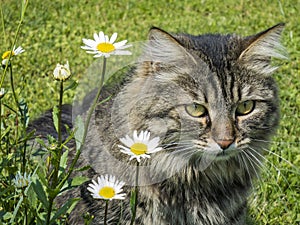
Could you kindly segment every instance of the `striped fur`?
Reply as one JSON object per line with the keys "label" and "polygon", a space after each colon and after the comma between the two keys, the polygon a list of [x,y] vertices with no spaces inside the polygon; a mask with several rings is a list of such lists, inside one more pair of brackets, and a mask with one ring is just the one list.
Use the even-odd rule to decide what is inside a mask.
{"label": "striped fur", "polygon": [[[247,198],[254,180],[259,174],[259,167],[262,162],[262,149],[267,147],[268,140],[275,133],[279,118],[279,110],[276,83],[270,75],[275,69],[270,63],[270,57],[284,58],[279,38],[284,25],[280,24],[258,34],[244,38],[234,35],[226,35],[212,34],[196,36],[184,34],[171,35],[157,28],[153,28],[150,32],[149,40],[136,66],[129,74],[126,81],[118,88],[104,91],[102,98],[113,95],[110,100],[100,105],[96,112],[95,120],[91,127],[86,146],[82,154],[81,163],[92,165],[94,172],[89,171],[88,176],[95,177],[99,174],[110,173],[132,185],[136,167],[118,150],[119,138],[136,130],[150,130],[152,135],[160,137],[165,150],[152,156],[150,160],[141,161],[139,183],[141,182],[136,224],[145,225],[246,225]],[[84,197],[70,217],[70,224],[84,224],[80,214],[88,212],[94,215],[94,224],[102,224],[103,214],[103,203],[94,201],[86,190],[86,185],[69,195]],[[123,204],[124,213],[120,214],[119,202],[110,202],[109,224],[117,224],[121,214],[121,224],[130,224],[129,198]],[[201,104],[207,109],[206,115],[198,118],[190,116],[185,109],[185,105],[194,103]],[[239,103],[252,99],[256,106],[249,115],[237,116],[236,110]],[[227,138],[234,138],[233,143],[227,148],[223,150],[220,145]]]}

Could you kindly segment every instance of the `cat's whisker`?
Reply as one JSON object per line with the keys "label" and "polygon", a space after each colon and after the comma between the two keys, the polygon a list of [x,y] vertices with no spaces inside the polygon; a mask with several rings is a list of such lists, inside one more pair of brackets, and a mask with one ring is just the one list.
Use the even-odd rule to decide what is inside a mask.
{"label": "cat's whisker", "polygon": [[271,143],[275,144],[273,143],[278,144],[300,144],[300,142],[289,142],[291,141],[287,142],[281,141],[277,141],[263,140],[259,139],[251,138],[252,141],[256,141],[265,143],[269,143],[273,144]]}
{"label": "cat's whisker", "polygon": [[265,148],[262,148],[262,150],[275,156],[282,160],[288,164],[299,172],[300,172],[300,169],[296,166],[293,164],[288,160],[276,153],[269,150]]}
{"label": "cat's whisker", "polygon": [[[254,163],[260,168],[265,168],[265,166],[262,162],[262,161],[258,159],[258,157],[254,155],[251,151],[245,151],[245,153],[249,155],[250,159],[254,161],[252,162],[256,162]],[[256,151],[250,147],[249,148],[254,151]],[[262,155],[258,155],[263,158],[264,158]]]}
{"label": "cat's whisker", "polygon": [[[289,184],[288,180],[286,179],[287,178],[281,175],[282,174],[280,169],[277,167],[269,160],[265,157],[264,158],[267,162],[268,163],[277,171],[278,176],[282,176],[286,183]],[[299,170],[297,167],[292,164],[287,160],[285,161],[288,163],[296,169]],[[263,156],[261,153],[257,152],[257,153],[262,155]],[[254,149],[251,150],[255,151]],[[266,149],[261,149],[264,150]],[[284,159],[283,157],[282,159]],[[294,170],[293,172],[295,172]]]}
{"label": "cat's whisker", "polygon": [[178,144],[174,145],[161,145],[161,147],[165,150],[173,150],[180,149],[185,147],[189,147],[191,145],[189,144]]}
{"label": "cat's whisker", "polygon": [[196,150],[195,150],[193,146],[189,146],[191,147],[182,148],[177,150],[170,153],[170,155],[177,155],[181,154],[181,156],[185,156],[191,152],[194,154],[194,153],[198,151]]}
{"label": "cat's whisker", "polygon": [[[247,158],[246,154],[244,150],[242,150],[242,154],[240,154],[240,157],[243,162],[244,163],[242,163],[245,168],[246,168],[246,172],[248,173],[249,178],[253,177],[251,175],[247,161],[249,161],[248,156]],[[251,178],[250,181],[251,186],[253,186],[253,183]]]}
{"label": "cat's whisker", "polygon": [[178,147],[182,146],[191,145],[191,141],[182,141],[178,142],[175,142],[163,144],[160,146],[163,148],[167,148],[171,146],[175,146],[173,147],[180,146]]}
{"label": "cat's whisker", "polygon": [[[255,152],[259,155],[264,158],[264,160],[274,168],[275,168],[275,171],[276,169],[278,175],[276,176],[279,176],[277,177],[282,176],[283,180],[284,179],[287,184],[289,184],[288,180],[283,176],[281,174],[281,172],[279,168],[278,168],[269,160],[256,150],[252,148],[250,149]],[[272,174],[267,167],[267,166],[264,165],[262,168],[264,169],[262,171],[267,173],[269,175],[267,176],[272,176]],[[276,185],[283,194],[283,191],[281,187],[276,182]]]}
{"label": "cat's whisker", "polygon": [[254,172],[257,179],[260,179],[260,176],[258,172],[257,171],[258,168],[256,167],[261,167],[256,164],[258,163],[253,160],[255,159],[252,159],[251,155],[248,154],[248,151],[244,151],[246,150],[243,151],[245,156],[248,160],[248,161],[250,164]]}
{"label": "cat's whisker", "polygon": [[[249,155],[249,159],[254,163],[258,166],[256,167],[258,167],[264,171],[269,175],[271,175],[271,174],[263,162],[256,157],[258,156],[256,156],[250,151],[245,151],[245,153]],[[256,153],[263,159],[267,160],[264,156],[254,149],[253,148],[249,148]],[[259,175],[258,180],[262,181],[260,176]]]}

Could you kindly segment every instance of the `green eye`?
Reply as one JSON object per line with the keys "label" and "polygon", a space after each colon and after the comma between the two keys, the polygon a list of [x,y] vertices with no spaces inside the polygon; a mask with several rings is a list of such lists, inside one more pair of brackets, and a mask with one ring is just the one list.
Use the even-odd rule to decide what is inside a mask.
{"label": "green eye", "polygon": [[204,116],[207,112],[206,108],[202,105],[195,103],[187,105],[185,107],[186,112],[191,116],[194,117],[200,117]]}
{"label": "green eye", "polygon": [[246,101],[245,101],[241,103],[237,106],[236,113],[239,117],[240,116],[246,115],[252,112],[255,106],[255,105],[254,101],[250,100]]}

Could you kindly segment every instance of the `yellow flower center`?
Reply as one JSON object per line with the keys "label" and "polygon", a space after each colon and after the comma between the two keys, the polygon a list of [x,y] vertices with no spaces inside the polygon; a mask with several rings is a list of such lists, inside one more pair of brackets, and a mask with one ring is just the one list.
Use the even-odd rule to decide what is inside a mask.
{"label": "yellow flower center", "polygon": [[103,198],[110,199],[114,197],[115,195],[115,190],[113,188],[108,186],[105,186],[99,190],[99,195],[103,197]]}
{"label": "yellow flower center", "polygon": [[114,51],[115,49],[114,45],[113,44],[104,42],[105,43],[100,43],[97,45],[97,49],[102,52],[105,53],[109,53]]}
{"label": "yellow flower center", "polygon": [[145,154],[147,151],[147,145],[146,145],[142,143],[134,143],[131,147],[130,149],[132,153],[133,152],[136,156],[137,155]]}
{"label": "yellow flower center", "polygon": [[2,56],[2,59],[7,59],[11,53],[11,56],[14,56],[16,54],[12,51],[5,51]]}

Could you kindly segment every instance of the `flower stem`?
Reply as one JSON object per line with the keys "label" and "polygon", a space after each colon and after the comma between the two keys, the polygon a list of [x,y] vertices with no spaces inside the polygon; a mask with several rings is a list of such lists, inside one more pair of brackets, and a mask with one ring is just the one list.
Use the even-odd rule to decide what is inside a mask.
{"label": "flower stem", "polygon": [[[19,33],[21,29],[21,25],[23,24],[25,14],[28,4],[29,1],[24,1],[25,4],[23,6],[21,16],[16,32],[13,42],[12,46],[15,46]],[[7,70],[9,66],[9,63],[7,63],[3,72],[0,82],[0,88],[1,88],[4,81],[4,80],[6,73]],[[7,62],[11,62],[10,61],[12,54],[9,54],[9,56]],[[3,18],[3,13],[1,8],[1,13]],[[2,24],[4,20],[2,18]],[[11,53],[13,49],[12,47],[11,51]]]}
{"label": "flower stem", "polygon": [[107,225],[107,219],[108,205],[108,200],[106,200],[105,203],[105,208],[104,221],[104,225]]}
{"label": "flower stem", "polygon": [[[25,136],[26,130],[25,116],[19,102],[18,97],[15,91],[14,81],[12,65],[13,64],[9,63],[10,78],[10,82],[13,95],[14,100],[19,112],[21,119],[23,127],[21,128],[23,128],[22,133],[23,131],[23,136]],[[22,159],[21,172],[23,173],[25,172],[26,162],[26,140],[25,138],[23,145]],[[16,128],[16,135],[18,135],[19,127],[17,124]],[[18,120],[18,112],[16,116],[17,120]],[[16,123],[18,124],[20,123]]]}
{"label": "flower stem", "polygon": [[85,120],[84,128],[84,132],[82,140],[82,144],[81,146],[77,151],[73,160],[70,166],[68,173],[64,178],[60,184],[61,187],[58,188],[60,188],[62,187],[67,179],[69,179],[70,176],[73,171],[77,161],[78,161],[80,155],[86,139],[89,125],[92,115],[98,103],[98,102],[101,92],[104,83],[104,79],[106,71],[106,63],[107,61],[105,57],[103,59],[103,65],[99,88],[95,98],[88,112],[86,122]]}
{"label": "flower stem", "polygon": [[61,119],[62,113],[63,95],[63,82],[65,81],[60,81],[60,90],[59,95],[58,112],[58,116],[57,114],[58,120],[58,126],[57,128],[58,136],[57,153],[55,157],[55,165],[52,184],[52,188],[56,188],[58,180],[58,174],[60,163],[62,152],[62,137],[61,126],[62,128]]}
{"label": "flower stem", "polygon": [[61,127],[62,126],[61,121],[62,108],[63,100],[63,82],[65,81],[60,81],[60,88],[59,99],[58,116],[58,145],[60,146],[62,142],[62,138]]}
{"label": "flower stem", "polygon": [[[58,174],[59,170],[61,157],[62,153],[62,139],[61,126],[62,126],[61,122],[61,118],[63,99],[63,81],[60,81],[59,104],[58,102],[58,128],[57,126],[58,138],[57,153],[54,157],[54,170],[52,179],[50,179],[51,185],[52,190],[56,189],[59,182],[58,178]],[[50,224],[51,214],[54,201],[58,193],[59,192],[55,192],[50,195],[48,200],[49,204],[49,206],[46,219],[46,225]]]}
{"label": "flower stem", "polygon": [[1,133],[2,129],[2,101],[0,97],[0,149],[2,153],[2,131]]}
{"label": "flower stem", "polygon": [[25,204],[24,205],[24,214],[25,216],[24,225],[27,225],[28,223],[28,212],[27,208],[28,206],[27,199],[25,193],[25,188],[22,188],[22,192],[23,200]]}
{"label": "flower stem", "polygon": [[46,225],[49,225],[50,223],[51,213],[54,200],[53,198],[49,197],[48,202],[49,200],[49,206],[46,219]]}
{"label": "flower stem", "polygon": [[136,172],[135,185],[133,197],[133,205],[134,203],[132,210],[132,216],[130,225],[133,225],[135,221],[136,215],[137,206],[138,196],[138,185],[139,169],[139,162],[137,162]]}
{"label": "flower stem", "polygon": [[14,100],[18,108],[21,115],[22,116],[23,112],[22,114],[22,110],[19,104],[19,103],[15,90],[14,85],[14,81],[12,69],[12,65],[10,63],[10,79],[11,87],[13,95]]}

